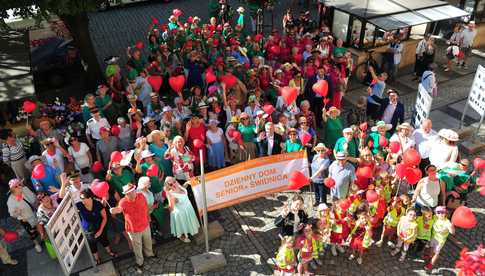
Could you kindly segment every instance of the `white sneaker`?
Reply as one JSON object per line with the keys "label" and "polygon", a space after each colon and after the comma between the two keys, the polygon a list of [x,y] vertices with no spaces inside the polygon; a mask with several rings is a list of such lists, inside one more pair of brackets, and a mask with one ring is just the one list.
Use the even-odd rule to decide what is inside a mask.
{"label": "white sneaker", "polygon": [[354,259],[356,257],[352,254],[351,254],[348,259],[350,261]]}
{"label": "white sneaker", "polygon": [[192,241],[187,237],[183,238],[181,238],[179,239],[185,243],[189,243]]}
{"label": "white sneaker", "polygon": [[376,246],[380,248],[382,246],[383,242],[382,240],[378,240],[380,241],[376,242]]}
{"label": "white sneaker", "polygon": [[388,247],[393,248],[395,248],[395,246],[393,242],[389,241],[387,243]]}
{"label": "white sneaker", "polygon": [[39,253],[43,252],[42,251],[42,248],[40,244],[36,243],[34,247],[36,252]]}
{"label": "white sneaker", "polygon": [[357,263],[360,265],[361,265],[363,260],[362,261],[362,257],[358,257],[357,259]]}
{"label": "white sneaker", "polygon": [[14,259],[9,259],[11,260],[7,262],[4,264],[11,265],[17,265],[18,263],[18,261]]}
{"label": "white sneaker", "polygon": [[406,258],[406,254],[404,253],[402,253],[399,259],[400,262],[404,262]]}
{"label": "white sneaker", "polygon": [[345,250],[342,246],[338,245],[337,244],[337,249],[340,253],[344,253],[345,251]]}
{"label": "white sneaker", "polygon": [[337,256],[338,255],[336,249],[336,247],[334,246],[331,247],[331,252],[333,256]]}

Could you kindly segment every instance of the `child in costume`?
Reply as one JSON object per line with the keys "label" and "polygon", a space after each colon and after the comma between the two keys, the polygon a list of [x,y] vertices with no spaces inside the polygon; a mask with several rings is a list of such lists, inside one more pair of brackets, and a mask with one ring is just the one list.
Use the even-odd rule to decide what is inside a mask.
{"label": "child in costume", "polygon": [[416,210],[413,207],[406,210],[406,215],[400,218],[397,228],[398,241],[396,247],[396,249],[391,252],[391,255],[394,256],[398,254],[401,250],[401,247],[403,247],[403,250],[399,259],[400,262],[403,262],[405,260],[409,247],[413,244],[416,239],[417,235]]}
{"label": "child in costume", "polygon": [[[370,222],[373,228],[376,229],[381,223],[384,217],[386,212],[387,206],[384,196],[384,190],[382,186],[376,186],[375,189],[378,196],[377,200],[373,202],[369,202],[369,216]],[[369,189],[375,188],[371,185],[370,184]]]}
{"label": "child in costume", "polygon": [[357,254],[357,262],[359,265],[362,264],[364,252],[371,246],[372,242],[372,227],[366,204],[361,204],[358,209],[356,213],[356,221],[347,239],[347,243],[349,244],[351,250],[351,254],[348,259],[353,260]]}
{"label": "child in costume", "polygon": [[421,209],[421,216],[418,216],[416,220],[418,226],[417,233],[417,237],[415,249],[417,255],[425,248],[429,247],[429,243],[431,238],[432,233],[432,229],[434,222],[437,218],[433,216],[433,211],[429,207],[423,206]]}
{"label": "child in costume", "polygon": [[405,208],[403,207],[401,199],[398,197],[394,197],[389,208],[386,216],[383,221],[383,230],[380,239],[376,244],[379,247],[381,247],[386,237],[389,237],[388,246],[394,247],[394,245],[391,240],[391,239],[395,237],[397,232],[397,226],[399,222],[401,217],[405,215]]}
{"label": "child in costume", "polygon": [[317,239],[313,232],[313,228],[311,224],[306,224],[303,230],[303,235],[299,236],[296,240],[296,248],[299,249],[298,256],[298,264],[297,269],[299,275],[308,275],[308,264],[313,260],[314,256],[314,252],[317,251]]}
{"label": "child in costume", "polygon": [[346,199],[343,199],[336,202],[336,204],[332,207],[333,211],[331,214],[332,220],[331,244],[332,242],[331,251],[333,256],[337,256],[337,248],[340,253],[344,253],[345,249],[342,246],[348,235],[350,231],[349,223],[350,219],[347,215],[346,211],[343,210],[340,206],[340,202]]}
{"label": "child in costume", "polygon": [[325,251],[325,247],[330,243],[331,225],[330,210],[326,204],[322,203],[318,207],[318,219],[316,223],[316,227],[315,231],[314,231],[317,237],[318,241],[318,251],[316,256],[315,261],[318,265],[322,265],[319,257],[323,257]]}
{"label": "child in costume", "polygon": [[438,259],[440,251],[444,246],[446,242],[448,235],[451,234],[453,235],[455,233],[455,229],[451,222],[446,215],[447,211],[445,206],[439,206],[435,208],[436,219],[432,227],[432,233],[430,243],[431,255],[430,253],[431,261],[425,267],[426,270],[432,270],[435,264]]}
{"label": "child in costume", "polygon": [[276,269],[280,273],[277,275],[284,276],[289,276],[294,275],[295,271],[296,264],[296,258],[294,250],[294,245],[295,239],[291,236],[286,236],[282,239],[280,248],[278,250],[276,257],[277,266]]}

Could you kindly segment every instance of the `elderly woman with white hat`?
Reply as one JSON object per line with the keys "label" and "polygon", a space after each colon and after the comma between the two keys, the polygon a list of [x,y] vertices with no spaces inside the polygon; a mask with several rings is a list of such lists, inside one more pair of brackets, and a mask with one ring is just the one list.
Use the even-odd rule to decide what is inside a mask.
{"label": "elderly woman with white hat", "polygon": [[340,116],[341,112],[338,108],[332,106],[328,110],[324,107],[322,111],[322,118],[325,124],[325,144],[331,148],[334,148],[337,140],[342,137],[343,125],[342,120]]}
{"label": "elderly woman with white hat", "polygon": [[370,148],[371,148],[372,152],[374,155],[383,150],[384,147],[380,145],[384,139],[388,140],[390,138],[390,134],[388,131],[392,129],[392,124],[387,124],[383,121],[378,121],[375,126],[371,128],[372,132],[369,135],[367,143]]}
{"label": "elderly woman with white hat", "polygon": [[430,163],[438,168],[438,170],[446,167],[447,163],[453,162],[457,162],[459,156],[459,152],[457,144],[459,140],[459,135],[454,131],[450,129],[442,129],[437,133],[440,138],[437,142],[432,145],[429,156]]}
{"label": "elderly woman with white hat", "polygon": [[224,137],[224,133],[222,129],[218,127],[219,121],[214,119],[210,119],[208,129],[206,133],[208,148],[208,164],[210,168],[215,169],[219,169],[225,166],[224,157],[225,141]]}
{"label": "elderly woman with white hat", "polygon": [[240,118],[240,123],[238,127],[238,130],[241,134],[244,145],[245,153],[242,160],[245,160],[256,157],[256,143],[255,145],[256,134],[259,133],[258,126],[252,123],[251,123],[249,114],[242,112]]}
{"label": "elderly woman with white hat", "polygon": [[311,172],[312,170],[311,180],[314,186],[315,194],[315,201],[314,206],[318,206],[321,203],[325,203],[327,198],[325,197],[330,193],[330,189],[324,185],[324,179],[327,173],[327,170],[331,162],[328,156],[328,148],[322,143],[318,143],[313,149],[317,154],[314,155],[311,164]]}
{"label": "elderly woman with white hat", "polygon": [[162,165],[159,159],[154,157],[156,155],[148,150],[144,150],[139,157],[135,157],[136,163],[135,172],[144,176],[150,177],[151,185],[150,189],[154,195],[157,200],[162,200],[162,196],[161,194],[163,187],[164,170]]}
{"label": "elderly woman with white hat", "polygon": [[333,150],[335,156],[340,152],[344,152],[351,162],[357,162],[357,159],[359,155],[359,147],[358,143],[356,139],[354,139],[354,133],[352,129],[353,128],[346,128],[342,130],[343,134],[343,137],[339,138],[336,142],[334,147]]}
{"label": "elderly woman with white hat", "polygon": [[32,191],[24,185],[22,180],[15,178],[9,181],[10,194],[7,200],[7,205],[10,216],[19,220],[26,231],[29,237],[34,243],[36,252],[40,253],[43,249],[37,239],[40,231],[42,231],[41,227],[38,223],[36,215],[36,210],[38,203],[36,197]]}
{"label": "elderly woman with white hat", "polygon": [[400,145],[400,150],[398,154],[401,155],[408,149],[410,148],[414,148],[416,145],[413,134],[414,129],[413,128],[409,123],[405,122],[397,126],[396,129],[397,132],[393,134],[389,140],[389,142],[398,142]]}

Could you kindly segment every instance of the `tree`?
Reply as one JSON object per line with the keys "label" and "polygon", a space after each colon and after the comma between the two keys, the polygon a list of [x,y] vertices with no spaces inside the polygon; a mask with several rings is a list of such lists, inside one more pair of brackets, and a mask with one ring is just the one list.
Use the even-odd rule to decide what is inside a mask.
{"label": "tree", "polygon": [[80,50],[81,57],[83,61],[87,66],[87,74],[88,86],[93,87],[97,86],[103,79],[103,75],[100,68],[92,43],[89,33],[89,25],[88,12],[96,11],[98,6],[106,0],[2,0],[2,4],[0,8],[0,28],[9,28],[5,23],[4,19],[8,17],[7,11],[12,10],[14,15],[24,18],[32,18],[39,23],[43,20],[48,20],[52,14],[57,15],[64,23],[72,35],[74,42]]}

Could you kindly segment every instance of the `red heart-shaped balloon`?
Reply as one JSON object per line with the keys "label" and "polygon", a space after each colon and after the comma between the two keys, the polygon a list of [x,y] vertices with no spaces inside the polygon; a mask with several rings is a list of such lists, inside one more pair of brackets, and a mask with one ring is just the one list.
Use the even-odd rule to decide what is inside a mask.
{"label": "red heart-shaped balloon", "polygon": [[405,177],[408,166],[407,165],[403,163],[400,163],[396,165],[396,173],[399,178],[401,178],[401,179]]}
{"label": "red heart-shaped balloon", "polygon": [[452,224],[455,226],[466,229],[471,229],[475,227],[477,223],[477,221],[476,217],[472,211],[468,207],[464,206],[459,206],[454,212],[451,219]]}
{"label": "red heart-shaped balloon", "polygon": [[152,24],[157,25],[159,24],[159,20],[156,18],[152,16],[151,18],[152,20]]}
{"label": "red heart-shaped balloon", "polygon": [[310,135],[308,132],[306,132],[302,134],[301,141],[303,145],[305,145],[309,143],[312,139],[311,133]]}
{"label": "red heart-shaped balloon", "polygon": [[289,179],[288,189],[293,190],[297,190],[303,187],[304,186],[309,184],[309,180],[304,174],[299,171],[293,171],[290,175],[288,181]]}
{"label": "red heart-shaped balloon", "polygon": [[101,161],[95,161],[92,166],[91,168],[93,173],[97,173],[101,172],[101,171],[103,168],[103,163],[102,165]]}
{"label": "red heart-shaped balloon", "polygon": [[286,86],[282,88],[281,89],[281,95],[286,104],[289,105],[293,103],[296,99],[297,95],[297,89],[294,87],[290,87]]}
{"label": "red heart-shaped balloon", "polygon": [[237,78],[233,75],[229,73],[229,74],[224,75],[220,77],[222,83],[224,83],[229,90],[237,84]]}
{"label": "red heart-shaped balloon", "polygon": [[182,11],[179,9],[174,9],[172,13],[175,17],[180,17],[182,15]]}
{"label": "red heart-shaped balloon", "polygon": [[276,45],[274,45],[270,47],[270,52],[275,55],[279,55],[281,53],[281,49],[280,46]]}
{"label": "red heart-shaped balloon", "polygon": [[169,78],[169,84],[172,89],[176,92],[180,94],[181,93],[185,83],[185,76],[183,75],[179,75],[177,76],[173,76]]}
{"label": "red heart-shaped balloon", "polygon": [[312,86],[312,90],[317,94],[321,95],[322,97],[326,97],[328,93],[328,82],[325,80],[319,80]]}
{"label": "red heart-shaped balloon", "polygon": [[36,108],[36,103],[32,102],[33,101],[26,100],[25,102],[24,100],[23,106],[23,110],[27,113],[32,113]]}
{"label": "red heart-shaped balloon", "polygon": [[147,76],[147,80],[150,85],[155,92],[159,92],[161,86],[163,82],[163,78],[161,76],[157,75],[152,75],[148,77]]}
{"label": "red heart-shaped balloon", "polygon": [[341,210],[346,211],[349,209],[352,203],[348,198],[341,200],[338,205]]}
{"label": "red heart-shaped balloon", "polygon": [[420,169],[418,168],[408,167],[406,170],[405,174],[405,178],[408,183],[412,185],[416,184],[422,177],[422,173]]}
{"label": "red heart-shaped balloon", "polygon": [[378,194],[373,190],[368,190],[366,193],[366,200],[370,203],[376,202],[378,199]]}
{"label": "red heart-shaped balloon", "polygon": [[10,243],[14,241],[18,240],[19,236],[17,232],[13,231],[5,231],[5,233],[3,237],[6,242]]}
{"label": "red heart-shaped balloon", "polygon": [[257,33],[254,37],[255,41],[257,42],[261,41],[261,40],[263,37],[264,36],[260,33]]}
{"label": "red heart-shaped balloon", "polygon": [[200,139],[195,139],[193,142],[194,148],[199,149],[203,148],[204,144],[202,140]]}
{"label": "red heart-shaped balloon", "polygon": [[119,151],[115,151],[113,152],[112,152],[110,157],[110,161],[116,163],[116,162],[120,162],[123,158],[123,156],[121,152]]}
{"label": "red heart-shaped balloon", "polygon": [[412,148],[408,148],[403,154],[403,162],[409,166],[417,166],[420,164],[421,160],[420,153],[419,155],[418,151]]}
{"label": "red heart-shaped balloon", "polygon": [[90,188],[94,195],[95,195],[100,198],[106,198],[108,194],[109,188],[109,186],[107,182],[105,181],[93,181],[93,182],[90,187]]}
{"label": "red heart-shaped balloon", "polygon": [[392,154],[393,153],[397,153],[400,149],[400,143],[396,141],[394,141],[390,143],[389,148]]}
{"label": "red heart-shaped balloon", "polygon": [[269,104],[265,104],[263,107],[264,112],[270,115],[274,112],[274,108],[273,105]]}
{"label": "red heart-shaped balloon", "polygon": [[325,106],[329,104],[328,103],[332,100],[329,98],[324,98],[323,101]]}
{"label": "red heart-shaped balloon", "polygon": [[137,41],[135,44],[135,48],[136,48],[140,50],[144,48],[144,43],[141,41]]}
{"label": "red heart-shaped balloon", "polygon": [[120,127],[117,125],[113,125],[111,128],[111,134],[114,136],[118,136],[120,133]]}
{"label": "red heart-shaped balloon", "polygon": [[324,179],[324,185],[329,188],[333,188],[335,185],[336,184],[334,179],[330,177],[328,177]]}
{"label": "red heart-shaped balloon", "polygon": [[43,179],[45,176],[45,168],[43,164],[41,163],[42,164],[38,164],[33,168],[32,173],[32,178],[36,179],[37,180]]}
{"label": "red heart-shaped balloon", "polygon": [[208,69],[205,74],[205,78],[207,83],[211,83],[215,81],[216,81],[216,77],[213,71],[211,70],[213,69]]}
{"label": "red heart-shaped balloon", "polygon": [[379,139],[379,146],[382,148],[386,147],[388,145],[388,141],[384,136],[380,136]]}
{"label": "red heart-shaped balloon", "polygon": [[373,173],[371,168],[367,166],[363,166],[365,167],[359,167],[356,172],[356,176],[361,177],[367,179],[371,178],[373,177]]}

